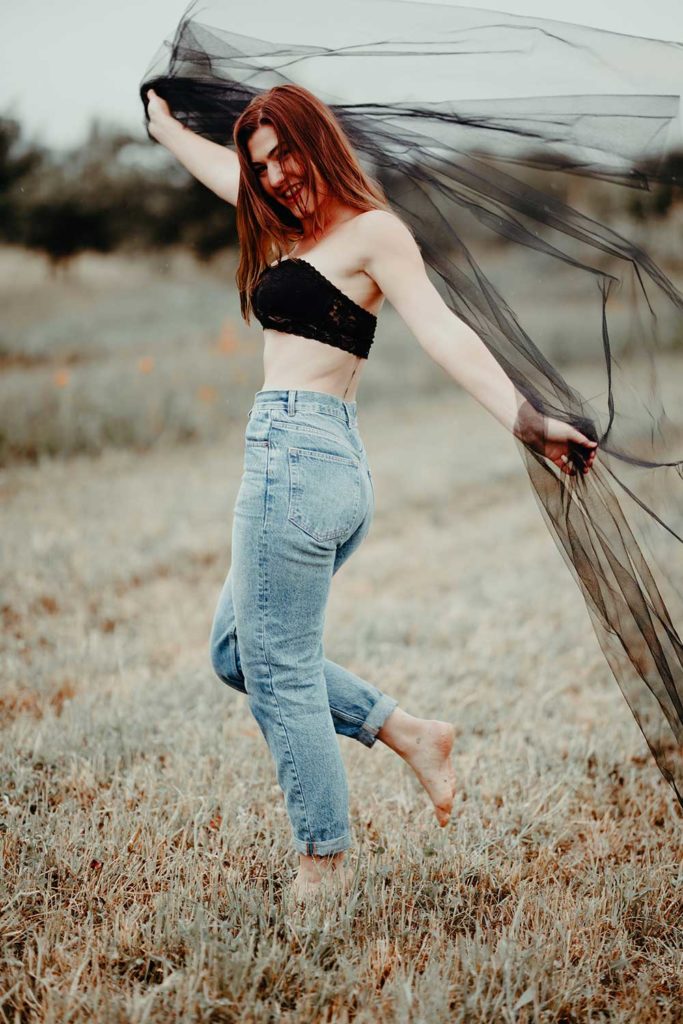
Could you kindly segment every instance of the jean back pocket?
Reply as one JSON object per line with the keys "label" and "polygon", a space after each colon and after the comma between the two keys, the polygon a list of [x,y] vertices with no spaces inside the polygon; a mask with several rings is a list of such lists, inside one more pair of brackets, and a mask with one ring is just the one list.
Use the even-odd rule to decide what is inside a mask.
{"label": "jean back pocket", "polygon": [[360,460],[308,449],[288,447],[288,458],[290,485],[288,520],[297,527],[317,541],[340,541],[351,535],[357,523],[361,494]]}

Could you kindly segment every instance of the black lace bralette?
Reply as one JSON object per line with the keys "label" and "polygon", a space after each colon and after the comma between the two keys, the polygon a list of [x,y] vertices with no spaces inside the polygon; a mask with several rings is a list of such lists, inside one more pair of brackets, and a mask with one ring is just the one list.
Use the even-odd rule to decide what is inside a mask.
{"label": "black lace bralette", "polygon": [[252,306],[255,316],[264,327],[321,341],[367,359],[378,319],[341,291],[311,264],[299,258],[289,257],[265,269],[252,293]]}

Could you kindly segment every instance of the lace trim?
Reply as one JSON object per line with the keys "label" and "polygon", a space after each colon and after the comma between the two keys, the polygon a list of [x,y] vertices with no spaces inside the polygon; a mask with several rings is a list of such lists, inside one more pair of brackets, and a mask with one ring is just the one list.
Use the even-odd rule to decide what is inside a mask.
{"label": "lace trim", "polygon": [[265,315],[260,321],[263,327],[320,341],[361,357],[367,359],[374,339],[366,341],[357,337],[350,337],[337,332],[326,330],[322,325],[294,321],[289,317],[279,317],[275,315]]}

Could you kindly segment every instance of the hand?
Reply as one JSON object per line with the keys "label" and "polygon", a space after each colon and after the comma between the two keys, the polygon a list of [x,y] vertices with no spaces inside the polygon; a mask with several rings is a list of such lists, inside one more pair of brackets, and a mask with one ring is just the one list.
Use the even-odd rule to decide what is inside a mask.
{"label": "hand", "polygon": [[579,469],[583,475],[587,475],[595,460],[598,444],[570,424],[551,417],[546,417],[527,400],[521,404],[513,430],[514,435],[529,447],[554,463],[563,473],[574,476]]}
{"label": "hand", "polygon": [[574,476],[580,470],[583,475],[587,474],[594,463],[598,446],[596,441],[591,440],[569,424],[553,418],[545,418],[541,454],[550,460],[564,473]]}
{"label": "hand", "polygon": [[158,96],[154,90],[150,88],[147,92],[148,104],[147,109],[147,113],[149,120],[148,129],[151,136],[158,141],[162,141],[164,130],[168,128],[170,124],[177,125],[181,124],[172,115],[168,103],[162,97]]}

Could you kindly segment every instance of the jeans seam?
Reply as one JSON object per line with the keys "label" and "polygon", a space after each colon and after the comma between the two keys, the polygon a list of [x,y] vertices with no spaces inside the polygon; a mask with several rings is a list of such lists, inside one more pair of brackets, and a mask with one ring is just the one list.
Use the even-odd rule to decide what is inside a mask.
{"label": "jeans seam", "polygon": [[331,431],[318,430],[297,424],[278,420],[272,420],[272,426],[278,429],[293,431],[304,434],[323,440],[329,440],[345,447],[355,460],[360,460],[363,455],[359,452],[344,439],[337,434]]}
{"label": "jeans seam", "polygon": [[330,709],[337,717],[350,724],[362,726],[366,720],[361,717],[351,716],[330,704]]}
{"label": "jeans seam", "polygon": [[277,708],[278,719],[285,737],[290,762],[299,792],[307,831],[311,834],[310,822],[303,789],[293,754],[289,737],[279,701],[272,682],[272,667],[267,653],[265,640],[266,628],[266,616],[267,566],[268,562],[267,553],[268,534],[267,529],[267,521],[269,490],[270,456],[269,452],[266,472],[265,505],[265,513],[261,536],[260,557],[259,561],[261,620],[261,643],[264,660],[268,670],[268,680],[270,692]]}
{"label": "jeans seam", "polygon": [[316,449],[304,448],[288,445],[288,452],[293,452],[298,454],[303,453],[304,457],[313,457],[325,461],[340,462],[351,466],[356,469],[361,463],[359,458],[349,458],[326,452],[319,451]]}

